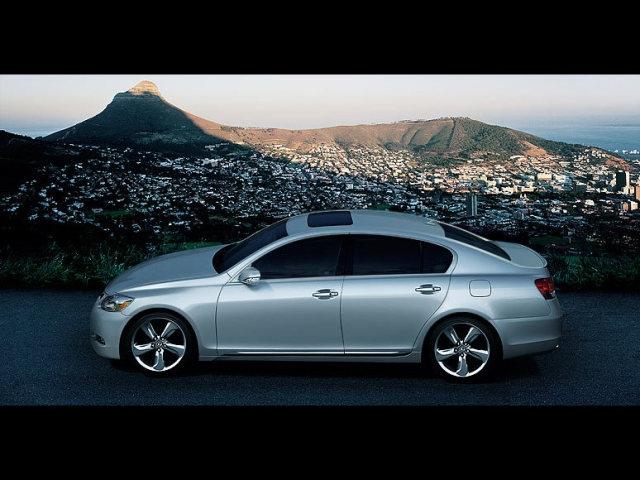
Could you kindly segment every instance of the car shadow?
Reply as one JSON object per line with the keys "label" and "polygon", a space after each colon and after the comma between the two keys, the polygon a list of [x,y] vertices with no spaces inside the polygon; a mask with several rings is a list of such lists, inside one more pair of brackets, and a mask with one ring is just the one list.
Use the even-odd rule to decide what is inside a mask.
{"label": "car shadow", "polygon": [[[171,377],[184,378],[214,375],[252,377],[261,377],[282,378],[286,377],[305,378],[339,378],[346,379],[350,378],[391,379],[427,379],[447,381],[420,365],[412,364],[318,362],[310,362],[246,361],[224,361],[200,362],[185,370],[174,373]],[[523,357],[504,361],[493,378],[478,381],[473,383],[509,382],[507,381],[539,375],[539,369],[535,357]],[[127,372],[139,372],[136,368],[122,361],[113,360],[111,363],[114,369]]]}
{"label": "car shadow", "polygon": [[[355,363],[333,362],[271,361],[244,361],[223,361],[199,362],[186,369],[172,374],[173,377],[190,377],[212,375],[229,375],[249,377],[335,377],[339,378],[360,377],[397,378],[401,377],[410,378],[432,376],[418,365],[410,364]],[[114,369],[125,372],[140,372],[135,366],[120,360],[110,360],[111,365]]]}
{"label": "car shadow", "polygon": [[324,362],[303,362],[291,361],[287,362],[273,361],[266,362],[252,361],[221,361],[215,362],[200,363],[183,372],[179,372],[177,376],[188,376],[213,374],[222,375],[233,375],[271,377],[307,377],[348,378],[352,377],[359,378],[416,378],[428,375],[419,365],[407,364],[387,364]]}

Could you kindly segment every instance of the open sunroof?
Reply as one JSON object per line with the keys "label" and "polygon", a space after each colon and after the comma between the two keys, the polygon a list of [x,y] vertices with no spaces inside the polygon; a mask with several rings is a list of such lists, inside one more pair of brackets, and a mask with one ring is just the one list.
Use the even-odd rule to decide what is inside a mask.
{"label": "open sunroof", "polygon": [[352,225],[353,223],[351,215],[349,211],[337,211],[333,212],[322,212],[309,214],[307,218],[307,223],[309,227],[339,226],[344,225]]}

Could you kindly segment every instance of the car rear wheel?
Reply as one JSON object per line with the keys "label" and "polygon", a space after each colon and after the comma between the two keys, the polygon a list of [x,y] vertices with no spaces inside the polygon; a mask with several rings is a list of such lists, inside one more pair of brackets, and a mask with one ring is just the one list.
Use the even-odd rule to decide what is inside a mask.
{"label": "car rear wheel", "polygon": [[177,316],[162,312],[145,315],[135,321],[132,325],[123,341],[123,354],[129,362],[144,372],[154,376],[164,376],[185,368],[193,360],[195,349],[195,340],[186,322]]}
{"label": "car rear wheel", "polygon": [[500,356],[499,342],[492,330],[481,321],[474,318],[456,317],[447,320],[438,325],[430,334],[426,347],[425,356],[432,369],[442,376],[455,381],[464,382],[479,380],[490,376],[494,371]]}

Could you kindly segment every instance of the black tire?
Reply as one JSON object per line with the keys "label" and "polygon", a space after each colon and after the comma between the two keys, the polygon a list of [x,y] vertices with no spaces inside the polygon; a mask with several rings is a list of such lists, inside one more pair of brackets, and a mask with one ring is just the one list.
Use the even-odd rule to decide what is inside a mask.
{"label": "black tire", "polygon": [[[138,371],[140,371],[152,377],[164,377],[174,375],[188,368],[194,364],[197,359],[197,342],[192,330],[186,321],[174,314],[167,312],[152,312],[141,316],[128,325],[124,334],[123,334],[120,346],[121,358]],[[139,331],[140,327],[150,321],[155,325],[162,325],[172,321],[180,327],[180,331],[171,335],[173,339],[177,338],[182,339],[182,334],[184,334],[184,345],[185,349],[184,354],[176,363],[167,370],[158,371],[149,369],[142,366],[136,359],[132,350],[132,341],[135,334],[139,339],[141,334]],[[152,350],[147,355],[152,355]]]}
{"label": "black tire", "polygon": [[[502,357],[501,342],[493,330],[484,322],[475,317],[460,316],[452,317],[442,322],[432,329],[425,342],[422,354],[422,361],[432,372],[452,382],[465,383],[471,383],[489,379],[494,376],[501,361]],[[450,348],[455,346],[444,332],[451,327],[463,337],[466,331],[471,328],[470,325],[480,330],[484,336],[477,336],[469,345],[476,350],[484,351],[486,347],[489,354],[488,359],[484,364],[472,354],[465,354],[465,363],[471,373],[476,367],[480,370],[467,376],[458,376],[450,371],[460,367],[460,359],[458,354],[454,355],[448,359],[442,361],[443,367],[436,357],[436,341],[440,342],[438,346],[441,350],[448,347]]]}

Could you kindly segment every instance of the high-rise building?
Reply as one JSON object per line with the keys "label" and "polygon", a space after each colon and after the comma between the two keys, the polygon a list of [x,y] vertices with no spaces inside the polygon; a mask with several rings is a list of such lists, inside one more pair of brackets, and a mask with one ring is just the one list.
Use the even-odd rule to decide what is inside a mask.
{"label": "high-rise building", "polygon": [[470,193],[467,197],[467,215],[473,217],[474,217],[478,215],[478,202],[477,195],[474,193]]}
{"label": "high-rise building", "polygon": [[637,201],[640,201],[640,181],[635,185],[634,192],[635,192],[634,196]]}
{"label": "high-rise building", "polygon": [[627,171],[620,170],[616,172],[615,181],[615,191],[621,191],[626,188],[630,187],[630,173]]}

